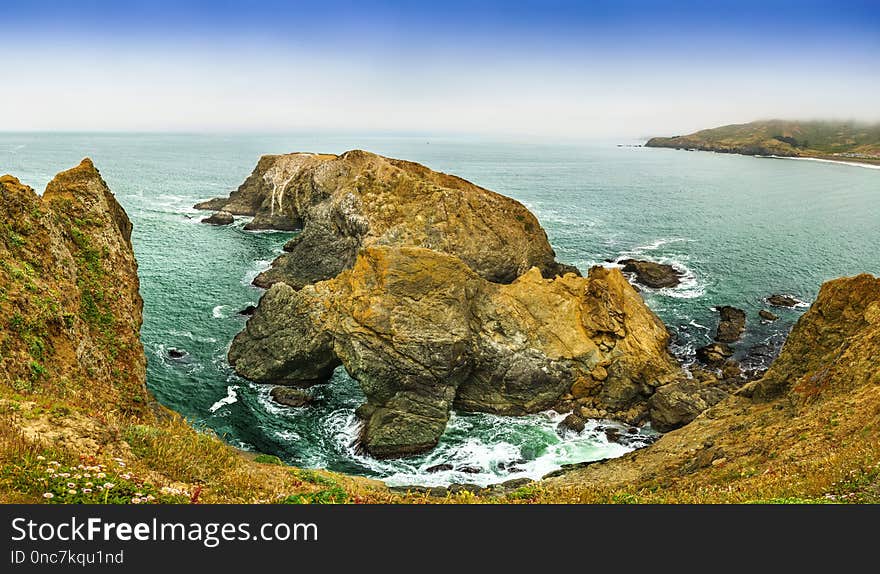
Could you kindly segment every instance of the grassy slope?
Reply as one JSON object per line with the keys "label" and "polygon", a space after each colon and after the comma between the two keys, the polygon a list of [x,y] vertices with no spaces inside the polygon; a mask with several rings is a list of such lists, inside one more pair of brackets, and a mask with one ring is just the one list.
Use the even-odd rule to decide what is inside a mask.
{"label": "grassy slope", "polygon": [[[359,492],[373,490],[371,481],[286,468],[275,457],[259,457],[234,450],[212,434],[194,431],[181,417],[160,407],[146,390],[143,349],[139,337],[141,307],[134,256],[124,230],[130,224],[90,161],[55,177],[42,198],[10,176],[0,177],[0,502],[132,502],[149,496],[161,502],[299,502],[322,501],[357,502],[363,498]],[[114,485],[109,491],[101,486],[108,482]]]}
{"label": "grassy slope", "polygon": [[775,155],[822,158],[871,162],[880,162],[880,124],[872,125],[849,122],[797,121],[770,120],[721,127],[699,131],[688,135],[665,138],[653,138],[645,144],[649,147],[668,147],[760,155]]}

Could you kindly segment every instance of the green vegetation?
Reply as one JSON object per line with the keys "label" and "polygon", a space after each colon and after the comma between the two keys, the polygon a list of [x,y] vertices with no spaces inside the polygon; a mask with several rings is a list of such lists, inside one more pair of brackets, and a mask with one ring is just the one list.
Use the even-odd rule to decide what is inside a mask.
{"label": "green vegetation", "polygon": [[285,465],[278,456],[263,454],[259,454],[254,458],[254,462],[262,464]]}
{"label": "green vegetation", "polygon": [[653,138],[646,143],[647,147],[669,147],[757,155],[771,155],[813,157],[869,162],[880,162],[880,124],[861,124],[852,122],[798,121],[768,120],[720,127],[699,131],[689,135],[664,138]]}
{"label": "green vegetation", "polygon": [[296,469],[291,473],[304,482],[326,487],[314,492],[300,493],[288,496],[280,502],[284,504],[339,504],[349,502],[351,496],[336,481],[331,478],[309,470]]}

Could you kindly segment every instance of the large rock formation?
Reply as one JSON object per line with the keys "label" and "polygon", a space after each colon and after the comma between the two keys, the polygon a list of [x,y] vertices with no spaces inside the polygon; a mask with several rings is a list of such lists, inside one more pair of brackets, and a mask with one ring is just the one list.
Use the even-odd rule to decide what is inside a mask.
{"label": "large rock formation", "polygon": [[18,393],[50,396],[93,408],[98,405],[105,414],[115,410],[128,414],[142,413],[151,401],[145,387],[145,360],[139,335],[142,308],[136,264],[130,240],[133,226],[90,160],[85,158],[77,167],[59,174],[49,183],[42,197],[10,175],[0,176],[0,383]]}
{"label": "large rock formation", "polygon": [[[352,269],[298,291],[283,282],[267,291],[245,330],[234,339],[228,358],[240,375],[261,383],[306,385],[325,380],[340,363],[361,384],[368,401],[358,412],[366,420],[362,445],[375,456],[405,455],[433,448],[443,431],[451,408],[516,415],[548,409],[564,394],[591,398],[611,415],[643,404],[656,388],[673,380],[679,373],[667,350],[668,332],[617,269],[593,268],[586,279],[572,274],[546,280],[535,267],[508,285],[489,282],[458,257],[422,248],[375,246],[362,250]],[[449,211],[450,221],[459,219]]]}
{"label": "large rock formation", "polygon": [[264,288],[281,281],[297,288],[333,277],[352,266],[360,248],[375,245],[388,245],[421,247],[455,255],[480,276],[494,282],[509,283],[534,266],[546,277],[577,271],[572,267],[559,264],[542,228],[533,214],[517,201],[477,186],[463,179],[435,171],[416,163],[383,157],[357,149],[340,155],[301,153],[262,156],[250,177],[228,198],[218,198],[196,205],[200,209],[223,210],[235,215],[251,215],[255,218],[245,228],[258,229],[303,230],[284,247],[287,252],[274,262],[272,268],[257,277],[253,283]]}

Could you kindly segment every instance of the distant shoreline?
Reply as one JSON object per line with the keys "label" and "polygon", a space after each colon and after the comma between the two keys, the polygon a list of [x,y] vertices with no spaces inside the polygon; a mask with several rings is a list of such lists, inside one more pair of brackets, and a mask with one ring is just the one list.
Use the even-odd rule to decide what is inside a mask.
{"label": "distant shoreline", "polygon": [[840,159],[833,159],[826,156],[819,157],[809,156],[783,156],[783,155],[743,153],[733,151],[709,149],[703,149],[695,147],[650,146],[646,144],[639,147],[647,148],[662,149],[674,149],[678,151],[686,151],[709,152],[719,154],[737,155],[747,157],[751,157],[771,159],[800,160],[843,165],[880,170],[880,160],[872,160],[868,159],[862,160],[856,158],[852,158],[844,160]]}
{"label": "distant shoreline", "polygon": [[836,164],[880,170],[880,163],[873,163],[868,160],[864,161],[860,161],[856,159],[846,160],[831,159],[822,157],[790,156],[766,155],[756,155],[752,157],[776,159],[799,160]]}

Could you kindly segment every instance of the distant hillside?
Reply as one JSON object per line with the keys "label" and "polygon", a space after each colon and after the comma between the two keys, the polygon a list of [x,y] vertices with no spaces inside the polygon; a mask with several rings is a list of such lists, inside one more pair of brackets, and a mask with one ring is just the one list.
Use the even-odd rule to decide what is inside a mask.
{"label": "distant hillside", "polygon": [[645,147],[660,147],[709,151],[750,155],[773,155],[791,157],[813,157],[875,163],[880,163],[880,124],[862,124],[851,122],[769,120],[721,127],[699,131],[689,135],[651,138]]}

